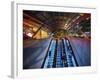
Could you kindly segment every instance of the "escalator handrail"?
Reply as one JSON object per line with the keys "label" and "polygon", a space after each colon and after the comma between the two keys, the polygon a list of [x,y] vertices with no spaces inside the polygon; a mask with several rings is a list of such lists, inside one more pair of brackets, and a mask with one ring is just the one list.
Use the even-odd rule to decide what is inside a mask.
{"label": "escalator handrail", "polygon": [[42,68],[43,68],[47,57],[48,56],[50,47],[53,39],[51,39],[49,46],[46,53],[47,53],[45,56],[43,63],[41,67]]}

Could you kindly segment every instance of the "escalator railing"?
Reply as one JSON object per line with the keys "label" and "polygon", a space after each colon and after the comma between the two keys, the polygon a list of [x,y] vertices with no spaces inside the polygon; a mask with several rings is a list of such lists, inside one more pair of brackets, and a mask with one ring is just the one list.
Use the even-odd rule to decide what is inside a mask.
{"label": "escalator railing", "polygon": [[78,64],[73,51],[71,46],[69,40],[62,39],[64,40],[65,47],[66,49],[66,53],[67,57],[66,55],[67,59],[68,67],[73,67],[78,66]]}
{"label": "escalator railing", "polygon": [[69,67],[73,67],[78,66],[77,59],[76,61],[75,55],[73,51],[70,43],[69,40],[62,39],[60,40],[56,40],[52,39],[48,48],[48,50],[45,58],[43,63],[42,68],[54,68]]}
{"label": "escalator railing", "polygon": [[53,66],[53,62],[55,51],[56,41],[52,39],[48,48],[48,50],[43,63],[42,68],[51,68]]}

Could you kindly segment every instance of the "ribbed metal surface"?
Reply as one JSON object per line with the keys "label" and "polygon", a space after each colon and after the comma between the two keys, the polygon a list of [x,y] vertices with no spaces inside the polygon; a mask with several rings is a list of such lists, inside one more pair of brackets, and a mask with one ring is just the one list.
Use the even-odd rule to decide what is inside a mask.
{"label": "ribbed metal surface", "polygon": [[46,58],[44,65],[43,69],[44,68],[54,68],[69,67],[73,67],[78,66],[74,56],[74,54],[70,44],[68,40],[62,39],[60,40],[52,40],[51,45],[49,50],[48,55]]}

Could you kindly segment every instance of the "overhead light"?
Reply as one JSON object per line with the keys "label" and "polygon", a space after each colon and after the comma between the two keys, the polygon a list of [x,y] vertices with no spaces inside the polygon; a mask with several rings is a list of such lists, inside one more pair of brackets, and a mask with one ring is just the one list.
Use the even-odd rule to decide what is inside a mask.
{"label": "overhead light", "polygon": [[27,33],[26,35],[30,37],[32,37],[32,33]]}
{"label": "overhead light", "polygon": [[67,24],[65,24],[64,27],[65,29],[67,26]]}
{"label": "overhead light", "polygon": [[86,20],[89,20],[89,17],[87,17]]}
{"label": "overhead light", "polygon": [[83,16],[84,14],[85,13],[80,13],[80,16]]}
{"label": "overhead light", "polygon": [[33,27],[33,31],[36,32],[38,28],[37,27]]}
{"label": "overhead light", "polygon": [[67,24],[64,25],[67,26]]}

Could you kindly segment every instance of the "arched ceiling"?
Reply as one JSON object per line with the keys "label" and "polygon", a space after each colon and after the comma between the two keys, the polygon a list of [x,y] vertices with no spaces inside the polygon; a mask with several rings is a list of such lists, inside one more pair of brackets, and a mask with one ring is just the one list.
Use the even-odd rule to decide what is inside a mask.
{"label": "arched ceiling", "polygon": [[53,12],[49,11],[51,12],[47,11],[49,12],[45,11],[38,11],[24,10],[23,13],[24,17],[23,15],[24,22],[24,24],[26,19],[26,24],[28,22],[30,23],[26,25],[32,24],[32,21],[34,24],[34,22],[38,23],[34,25],[42,26],[41,25],[44,27],[47,27],[49,30],[53,32],[56,31],[60,29],[66,29],[64,30],[72,29],[74,26],[79,24],[80,25],[81,23],[81,27],[83,24],[84,26],[88,24],[90,24],[90,19],[91,21],[90,17],[91,19],[91,14],[87,13],[78,13],[64,12]]}

